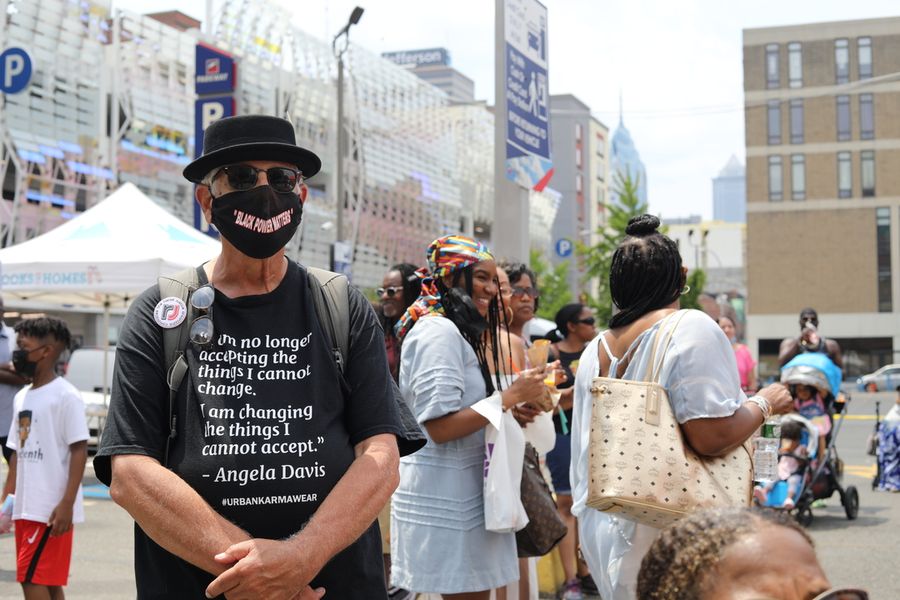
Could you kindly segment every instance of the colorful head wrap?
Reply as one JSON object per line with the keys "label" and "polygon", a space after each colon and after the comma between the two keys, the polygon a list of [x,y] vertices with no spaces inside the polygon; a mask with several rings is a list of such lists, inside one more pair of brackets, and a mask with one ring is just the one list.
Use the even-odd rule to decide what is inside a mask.
{"label": "colorful head wrap", "polygon": [[480,242],[461,235],[451,235],[437,239],[430,244],[426,252],[428,267],[417,272],[422,279],[422,287],[419,298],[407,310],[394,327],[398,339],[402,340],[419,318],[431,314],[444,314],[439,291],[435,282],[448,275],[472,265],[495,259],[486,246]]}

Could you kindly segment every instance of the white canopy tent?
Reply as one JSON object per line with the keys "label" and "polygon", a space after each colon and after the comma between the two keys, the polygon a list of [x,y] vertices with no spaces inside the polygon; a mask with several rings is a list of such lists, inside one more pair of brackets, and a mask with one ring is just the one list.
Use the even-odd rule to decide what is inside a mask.
{"label": "white canopy tent", "polygon": [[[0,251],[0,289],[9,304],[19,301],[63,308],[102,308],[104,312],[104,348],[108,343],[109,311],[112,306],[126,306],[131,299],[156,282],[159,276],[203,263],[219,253],[220,243],[184,223],[151,200],[131,183],[126,183],[104,200],[70,221],[40,236]],[[107,381],[108,365],[104,364],[103,382]]]}

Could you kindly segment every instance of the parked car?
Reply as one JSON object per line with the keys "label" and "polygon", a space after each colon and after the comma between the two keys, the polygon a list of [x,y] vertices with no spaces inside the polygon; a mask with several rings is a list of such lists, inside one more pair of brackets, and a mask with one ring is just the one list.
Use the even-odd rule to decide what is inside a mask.
{"label": "parked car", "polygon": [[857,388],[861,391],[868,391],[872,392],[879,391],[894,391],[900,383],[900,364],[890,364],[884,366],[872,373],[863,376],[857,379]]}
{"label": "parked car", "polygon": [[74,385],[80,392],[85,405],[86,417],[90,435],[88,443],[90,447],[97,444],[106,419],[109,402],[109,392],[111,388],[113,369],[115,358],[115,347],[109,347],[105,354],[107,361],[105,387],[103,378],[104,368],[104,350],[100,348],[80,348],[73,351],[65,368],[65,379]]}

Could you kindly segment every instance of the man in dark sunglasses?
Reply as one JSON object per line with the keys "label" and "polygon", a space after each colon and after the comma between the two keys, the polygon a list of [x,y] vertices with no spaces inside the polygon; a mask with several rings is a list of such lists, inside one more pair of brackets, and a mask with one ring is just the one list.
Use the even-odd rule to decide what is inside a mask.
{"label": "man in dark sunglasses", "polygon": [[[222,254],[197,269],[189,297],[163,296],[156,285],[133,303],[120,335],[108,423],[94,466],[100,480],[111,484],[111,496],[135,518],[135,578],[139,597],[318,598],[323,596],[353,600],[387,599],[376,517],[398,484],[398,435],[402,435],[380,325],[368,301],[353,287],[349,293],[349,348],[346,365],[338,362],[322,331],[307,270],[285,256],[285,247],[300,224],[308,189],[304,182],[322,167],[317,155],[296,145],[293,125],[280,118],[252,115],[219,120],[205,131],[203,155],[185,167],[184,176],[196,185],[196,198],[206,218],[221,233]],[[180,328],[186,373],[171,400],[168,381],[175,381],[164,350],[172,328]]]}

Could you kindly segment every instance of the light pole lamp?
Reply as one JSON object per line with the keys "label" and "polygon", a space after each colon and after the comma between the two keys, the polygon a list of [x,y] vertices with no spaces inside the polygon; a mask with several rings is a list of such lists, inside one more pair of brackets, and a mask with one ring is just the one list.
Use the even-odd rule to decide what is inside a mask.
{"label": "light pole lamp", "polygon": [[[356,6],[352,12],[346,25],[334,36],[332,46],[334,55],[337,59],[338,70],[337,75],[337,151],[336,176],[336,244],[343,244],[343,232],[345,183],[344,178],[344,162],[347,151],[347,137],[344,131],[344,69],[343,56],[349,45],[349,33],[350,27],[358,23],[364,11],[362,7]],[[338,259],[336,246],[332,251],[332,269],[338,271],[337,265]]]}

